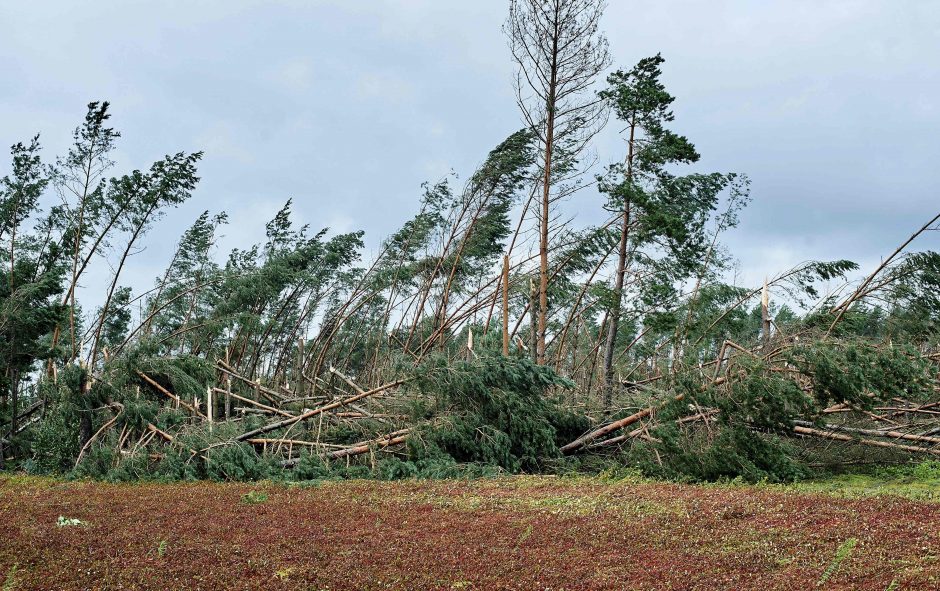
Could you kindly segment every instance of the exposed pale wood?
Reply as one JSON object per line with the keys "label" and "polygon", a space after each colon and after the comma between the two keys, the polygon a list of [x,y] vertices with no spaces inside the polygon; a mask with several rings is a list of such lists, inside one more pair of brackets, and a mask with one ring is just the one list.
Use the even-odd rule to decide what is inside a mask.
{"label": "exposed pale wood", "polygon": [[217,369],[237,379],[254,388],[272,403],[279,403],[283,397],[276,391],[263,386],[259,383],[237,373],[235,370],[222,360],[217,360]]}
{"label": "exposed pale wood", "polygon": [[235,441],[243,441],[264,433],[280,428],[286,427],[296,423],[349,404],[370,396],[374,395],[404,384],[408,380],[395,380],[371,390],[360,393],[306,412],[296,417],[287,419],[251,430],[236,437]]}
{"label": "exposed pale wood", "polygon": [[206,413],[208,421],[210,435],[213,431],[213,420],[214,416],[213,399],[212,395],[213,391],[212,386],[207,389],[207,402]]}
{"label": "exposed pale wood", "polygon": [[247,443],[260,445],[279,444],[277,445],[284,444],[295,445],[307,447],[324,447],[343,448],[343,446],[293,439],[263,438],[254,438],[247,440]]}
{"label": "exposed pale wood", "polygon": [[798,434],[806,435],[844,442],[852,442],[864,445],[879,447],[917,453],[923,453],[936,456],[940,456],[940,451],[916,446],[905,445],[867,439],[857,438],[838,433],[800,426],[794,426],[793,431]]}
{"label": "exposed pale wood", "polygon": [[201,417],[206,419],[206,416],[193,406],[182,400],[177,396],[165,388],[157,382],[139,370],[136,373],[149,384],[160,392],[173,400],[179,405],[187,409]]}
{"label": "exposed pale wood", "polygon": [[767,278],[765,278],[762,291],[761,300],[762,337],[762,344],[765,349],[770,345],[770,339],[771,321],[769,307],[769,287]]}
{"label": "exposed pale wood", "polygon": [[[825,424],[826,429],[830,431],[839,431],[849,433],[854,433],[871,437],[879,437],[927,443],[934,445],[940,445],[940,438],[931,436],[911,434],[892,430],[884,431],[871,429],[857,428],[831,424]],[[804,421],[796,421],[795,424],[802,427],[812,427],[812,424]]]}
{"label": "exposed pale wood", "polygon": [[228,392],[219,388],[212,388],[212,390],[218,393],[223,393],[232,398],[248,404],[250,404],[260,409],[287,417],[294,417],[295,415],[277,408],[269,406],[264,404],[236,394],[233,392]]}
{"label": "exposed pale wood", "polygon": [[80,451],[73,468],[77,468],[81,462],[87,450],[91,445],[102,433],[114,425],[122,412],[124,407],[120,403],[114,402],[111,406],[119,409],[115,415],[93,434],[83,446]]}
{"label": "exposed pale wood", "polygon": [[361,394],[365,392],[362,388],[351,379],[345,375],[336,368],[331,366],[329,370],[332,374],[336,375],[351,387],[357,392]]}
{"label": "exposed pale wood", "polygon": [[160,436],[167,441],[172,443],[175,438],[171,435],[161,430],[151,423],[147,423],[147,429],[155,433]]}
{"label": "exposed pale wood", "polygon": [[[590,442],[623,428],[652,415],[658,409],[664,405],[660,405],[655,407],[648,407],[629,416],[607,424],[584,435],[562,447],[561,451],[566,454],[572,453],[580,449]],[[686,394],[680,394],[673,397],[669,402],[678,402],[684,400]],[[722,383],[727,379],[722,376],[710,383],[717,385]]]}
{"label": "exposed pale wood", "polygon": [[407,434],[389,439],[378,440],[370,444],[365,444],[340,450],[329,452],[326,456],[331,459],[337,459],[346,457],[350,457],[367,453],[371,450],[385,448],[403,443],[407,440]]}

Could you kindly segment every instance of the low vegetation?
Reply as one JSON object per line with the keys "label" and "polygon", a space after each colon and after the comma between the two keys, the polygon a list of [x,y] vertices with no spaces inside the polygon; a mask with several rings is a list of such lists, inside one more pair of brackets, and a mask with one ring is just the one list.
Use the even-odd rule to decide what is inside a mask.
{"label": "low vegetation", "polygon": [[[705,487],[646,481],[639,478],[524,477],[438,481],[313,481],[297,484],[108,484],[27,477],[0,477],[0,568],[11,590],[108,588],[423,589],[699,589],[736,588],[856,590],[931,589],[940,584],[940,557],[936,554],[940,504],[882,495],[846,499],[779,486],[714,485]],[[56,527],[58,514],[72,515],[86,523],[83,527]],[[244,497],[265,495],[264,503],[245,504]]]}

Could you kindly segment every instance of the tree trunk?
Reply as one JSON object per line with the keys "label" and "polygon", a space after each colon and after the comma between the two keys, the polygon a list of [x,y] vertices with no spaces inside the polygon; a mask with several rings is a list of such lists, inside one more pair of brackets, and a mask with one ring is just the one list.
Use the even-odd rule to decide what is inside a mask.
{"label": "tree trunk", "polygon": [[537,301],[540,292],[534,281],[530,279],[530,313],[531,317],[530,326],[530,352],[535,363],[539,363],[538,356],[538,337],[539,339],[538,327],[539,317]]}
{"label": "tree trunk", "polygon": [[[79,433],[79,449],[83,448],[92,437],[92,417],[90,408],[80,408],[91,405],[85,404],[81,404],[79,410],[80,414]],[[79,382],[79,397],[84,400],[88,397],[87,379],[89,379],[87,374],[83,373],[82,377]]]}
{"label": "tree trunk", "polygon": [[538,335],[536,353],[537,364],[545,363],[545,353],[547,323],[548,255],[548,244],[550,213],[550,194],[555,118],[559,51],[558,42],[559,33],[558,28],[558,6],[556,2],[555,32],[553,36],[551,57],[552,61],[548,96],[546,102],[546,112],[547,116],[545,134],[544,169],[541,220],[540,218],[540,271],[538,321]]}
{"label": "tree trunk", "polygon": [[630,219],[629,203],[623,212],[623,225],[618,254],[618,265],[615,279],[614,292],[614,300],[611,307],[604,356],[604,405],[605,413],[609,411],[612,404],[614,381],[614,369],[613,364],[622,306],[622,294],[625,281],[628,234]]}
{"label": "tree trunk", "polygon": [[[609,413],[612,403],[614,384],[613,378],[614,374],[613,361],[615,352],[622,306],[623,288],[625,280],[627,261],[627,250],[631,217],[630,201],[628,196],[624,204],[622,229],[618,253],[618,262],[614,287],[614,300],[611,307],[604,356],[604,410]],[[626,182],[632,185],[633,177],[634,144],[636,125],[635,116],[631,123],[628,147]]]}
{"label": "tree trunk", "polygon": [[509,356],[509,312],[508,304],[509,290],[508,286],[509,278],[509,256],[505,255],[503,260],[502,283],[502,330],[503,356]]}
{"label": "tree trunk", "polygon": [[11,440],[17,429],[17,418],[19,410],[18,406],[19,396],[18,388],[19,386],[19,371],[14,369],[11,386],[11,421],[10,434]]}

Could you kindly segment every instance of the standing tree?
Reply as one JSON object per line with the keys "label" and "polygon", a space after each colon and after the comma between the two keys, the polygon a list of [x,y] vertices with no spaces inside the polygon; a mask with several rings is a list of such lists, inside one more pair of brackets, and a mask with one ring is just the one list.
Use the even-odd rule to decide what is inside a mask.
{"label": "standing tree", "polygon": [[62,267],[58,262],[59,251],[49,238],[58,211],[31,224],[39,212],[39,201],[49,181],[46,168],[40,162],[38,135],[28,144],[18,143],[12,147],[12,174],[0,179],[0,243],[5,242],[0,259],[6,259],[0,267],[0,400],[10,402],[0,406],[0,418],[8,410],[10,426],[9,433],[0,432],[0,467],[3,463],[3,437],[12,441],[18,430],[19,401],[21,397],[21,385],[26,381],[37,360],[47,357],[51,351],[44,338],[60,320],[62,309],[53,300],[61,291]]}
{"label": "standing tree", "polygon": [[[109,103],[96,101],[88,104],[84,121],[73,133],[74,141],[66,156],[58,160],[53,179],[56,189],[62,197],[67,219],[67,225],[62,238],[63,246],[71,255],[71,274],[63,303],[69,305],[69,326],[70,360],[79,355],[76,334],[76,293],[79,281],[94,256],[107,242],[107,237],[122,213],[109,204],[106,197],[105,173],[114,165],[110,157],[120,133],[109,127]],[[52,340],[53,348],[58,344],[61,327],[56,327]]]}
{"label": "standing tree", "polygon": [[690,140],[667,129],[665,125],[675,119],[670,107],[674,100],[660,80],[663,58],[659,54],[642,60],[629,71],[618,70],[608,77],[608,88],[599,95],[609,101],[618,119],[626,123],[627,155],[624,162],[610,167],[609,174],[599,185],[609,198],[607,207],[621,217],[618,255],[608,316],[603,368],[605,382],[604,407],[610,408],[613,387],[614,359],[623,308],[625,280],[632,264],[656,269],[643,294],[647,308],[672,293],[671,285],[686,278],[697,267],[708,249],[705,224],[717,206],[719,193],[731,186],[735,196],[746,191],[746,181],[738,186],[735,174],[693,174],[677,177],[667,170],[671,165],[695,163],[700,157]]}
{"label": "standing tree", "polygon": [[101,339],[110,313],[119,313],[121,298],[118,283],[128,259],[136,247],[138,241],[164,213],[166,209],[177,206],[189,198],[199,179],[196,175],[196,165],[202,156],[201,152],[189,154],[179,152],[154,163],[147,172],[136,170],[128,175],[110,180],[105,194],[109,203],[115,204],[124,215],[116,222],[116,228],[129,236],[112,275],[112,279],[94,325],[94,333],[88,358],[90,367],[95,367],[102,344]]}
{"label": "standing tree", "polygon": [[606,112],[603,103],[587,91],[609,62],[606,38],[599,32],[599,22],[605,7],[604,0],[511,0],[509,17],[504,29],[510,41],[510,48],[518,69],[516,85],[517,101],[527,124],[537,136],[543,151],[541,206],[539,214],[539,239],[540,269],[537,350],[537,361],[544,364],[547,320],[549,269],[548,250],[553,168],[568,170],[588,140],[598,130]]}

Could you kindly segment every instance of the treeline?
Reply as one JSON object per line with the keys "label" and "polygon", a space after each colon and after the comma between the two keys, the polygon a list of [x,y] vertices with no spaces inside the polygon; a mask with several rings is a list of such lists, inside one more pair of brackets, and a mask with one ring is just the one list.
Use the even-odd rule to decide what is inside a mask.
{"label": "treeline", "polygon": [[[760,287],[728,284],[733,257],[720,242],[751,198],[745,175],[687,171],[700,157],[691,140],[674,131],[673,99],[661,81],[663,58],[657,54],[599,79],[611,62],[599,25],[604,4],[596,0],[513,0],[505,29],[519,73],[517,91],[525,126],[496,145],[462,185],[454,177],[424,185],[415,215],[384,241],[377,256],[364,262],[362,232],[336,234],[293,224],[290,201],[266,226],[266,241],[219,256],[217,241],[227,215],[206,211],[180,237],[167,269],[144,290],[126,285],[126,270],[160,218],[195,192],[200,153],[177,153],[122,175],[112,158],[119,139],[106,102],[91,102],[66,155],[44,162],[38,137],[12,147],[12,164],[0,187],[0,459],[8,469],[117,478],[221,478],[448,475],[626,466],[672,478],[795,479],[814,468],[871,459],[895,461],[937,454],[936,417],[940,254],[908,251],[910,242],[936,226],[936,216],[862,281],[843,281],[858,266],[848,261],[810,262],[777,274]],[[592,168],[596,133],[611,120],[624,135],[625,153],[604,155],[613,165]],[[574,195],[608,214],[603,224],[585,227],[563,216],[560,203]]]}

